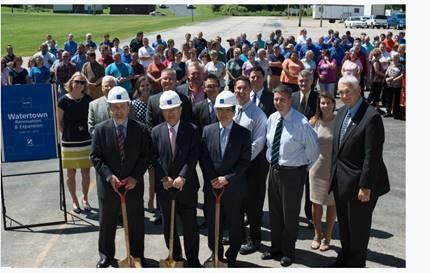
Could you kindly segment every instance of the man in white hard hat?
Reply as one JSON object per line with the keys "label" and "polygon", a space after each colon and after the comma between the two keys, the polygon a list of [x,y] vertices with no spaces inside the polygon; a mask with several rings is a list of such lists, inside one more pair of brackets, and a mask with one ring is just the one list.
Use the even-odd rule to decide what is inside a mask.
{"label": "man in white hard hat", "polygon": [[[229,232],[230,246],[226,253],[227,262],[229,267],[236,267],[236,259],[241,246],[242,239],[241,214],[242,197],[246,190],[247,185],[245,176],[245,172],[250,163],[251,157],[251,138],[250,131],[234,122],[233,118],[235,114],[236,96],[230,91],[223,91],[217,97],[215,103],[216,112],[219,122],[207,126],[203,129],[200,164],[204,170],[205,187],[204,189],[208,203],[208,243],[212,253],[215,251],[214,246],[215,200],[213,191],[218,191],[224,188],[224,192],[221,201],[221,219],[225,220],[228,224],[227,228]],[[218,256],[223,260],[223,247],[220,235],[219,242]],[[220,231],[225,223],[221,220]],[[213,260],[213,255],[206,260],[209,261]]]}
{"label": "man in white hard hat", "polygon": [[137,258],[141,258],[143,264],[145,263],[144,254],[144,214],[143,195],[144,189],[143,176],[152,157],[152,144],[148,128],[132,119],[128,119],[130,108],[130,101],[127,91],[118,85],[110,90],[107,100],[111,114],[111,118],[96,125],[92,141],[92,150],[90,156],[97,173],[97,191],[100,209],[100,226],[98,246],[100,257],[97,267],[109,267],[114,260],[115,252],[115,235],[120,205],[120,199],[117,193],[119,189],[123,187],[128,191],[126,199],[131,255]]}
{"label": "man in white hard hat", "polygon": [[[180,120],[182,108],[182,102],[177,92],[169,90],[164,92],[160,97],[160,102],[159,106],[161,110],[165,121],[152,129],[152,139],[154,147],[154,161],[157,198],[161,207],[163,218],[163,229],[166,246],[169,246],[171,203],[173,197],[175,196],[176,202],[176,212],[181,218],[183,226],[184,242],[185,253],[187,260],[187,267],[201,267],[198,256],[199,250],[199,236],[196,211],[197,203],[197,193],[199,186],[198,176],[195,168],[199,157],[199,152],[200,136],[197,127],[193,124],[189,122]],[[177,261],[183,260],[181,243],[175,227],[174,238],[173,258]]]}

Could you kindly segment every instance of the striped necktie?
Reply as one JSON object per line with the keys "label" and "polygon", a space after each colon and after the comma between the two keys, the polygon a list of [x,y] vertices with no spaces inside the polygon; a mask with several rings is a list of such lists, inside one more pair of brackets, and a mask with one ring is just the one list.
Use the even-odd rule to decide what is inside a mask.
{"label": "striped necktie", "polygon": [[344,136],[350,123],[351,119],[351,113],[348,111],[346,116],[342,124],[342,125],[340,133],[340,142],[342,142]]}
{"label": "striped necktie", "polygon": [[272,166],[276,166],[279,165],[279,159],[280,141],[282,133],[283,125],[283,117],[281,116],[277,124],[275,133],[274,137],[273,142],[271,153],[271,164]]}
{"label": "striped necktie", "polygon": [[121,161],[124,161],[125,157],[125,143],[124,126],[122,125],[118,125],[117,128],[117,138],[118,148],[120,153],[121,159]]}

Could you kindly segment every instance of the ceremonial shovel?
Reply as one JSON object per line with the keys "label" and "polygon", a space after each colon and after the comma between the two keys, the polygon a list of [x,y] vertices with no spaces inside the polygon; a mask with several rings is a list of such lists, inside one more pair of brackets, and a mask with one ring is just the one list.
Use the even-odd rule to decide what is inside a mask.
{"label": "ceremonial shovel", "polygon": [[169,245],[169,255],[167,259],[161,259],[160,262],[160,267],[163,268],[180,268],[184,267],[184,265],[183,261],[175,261],[173,258],[174,237],[175,218],[176,212],[175,213],[175,208],[176,190],[172,195],[171,207],[170,224]]}
{"label": "ceremonial shovel", "polygon": [[205,267],[216,268],[224,268],[228,267],[227,264],[219,260],[218,253],[219,244],[220,222],[220,209],[221,203],[220,205],[222,194],[223,196],[224,190],[226,188],[222,188],[222,190],[218,191],[213,190],[213,193],[215,197],[215,205],[216,203],[215,212],[215,240],[214,245],[215,243],[214,252],[214,259],[212,262],[208,262],[204,264]]}
{"label": "ceremonial shovel", "polygon": [[123,190],[123,194],[119,191],[125,188],[122,187],[118,189],[118,193],[120,197],[121,203],[122,216],[124,229],[126,247],[126,251],[127,255],[125,259],[121,260],[118,264],[120,268],[140,268],[142,267],[140,258],[135,258],[131,256],[130,251],[129,233],[128,226],[127,214],[125,197],[128,190]]}

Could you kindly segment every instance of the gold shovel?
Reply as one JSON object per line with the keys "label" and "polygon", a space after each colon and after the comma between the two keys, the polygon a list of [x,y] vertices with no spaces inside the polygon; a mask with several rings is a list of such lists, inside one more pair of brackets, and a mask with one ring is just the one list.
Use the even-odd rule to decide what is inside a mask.
{"label": "gold shovel", "polygon": [[119,262],[118,265],[121,268],[142,268],[141,262],[140,258],[135,258],[131,256],[130,251],[129,233],[128,229],[128,225],[127,214],[125,197],[128,190],[126,190],[122,193],[121,194],[120,189],[118,189],[118,193],[120,197],[121,203],[122,216],[124,229],[126,248],[127,257]]}
{"label": "gold shovel", "polygon": [[228,266],[227,264],[219,260],[218,254],[219,244],[220,222],[220,209],[221,203],[220,205],[222,194],[223,196],[224,190],[226,188],[222,188],[222,190],[218,192],[217,192],[213,190],[213,193],[215,197],[215,205],[216,203],[215,210],[215,240],[214,245],[215,243],[214,250],[214,259],[212,262],[208,262],[204,264],[204,267],[211,268],[227,268]]}
{"label": "gold shovel", "polygon": [[171,207],[170,224],[169,245],[169,254],[168,258],[164,259],[161,259],[159,264],[161,269],[162,268],[180,268],[184,267],[184,262],[182,261],[175,261],[173,258],[174,237],[175,217],[176,213],[175,212],[175,206],[176,192],[173,192],[172,196]]}

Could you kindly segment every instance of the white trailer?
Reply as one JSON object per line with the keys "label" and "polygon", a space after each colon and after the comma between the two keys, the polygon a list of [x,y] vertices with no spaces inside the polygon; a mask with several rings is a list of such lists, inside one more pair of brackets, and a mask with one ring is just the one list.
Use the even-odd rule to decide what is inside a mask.
{"label": "white trailer", "polygon": [[350,16],[364,16],[364,5],[313,5],[312,10],[312,19],[321,19],[328,20],[333,23],[337,20],[343,20]]}
{"label": "white trailer", "polygon": [[376,4],[376,5],[371,4],[368,4],[364,5],[364,15],[368,16],[375,15],[385,15],[385,5]]}

